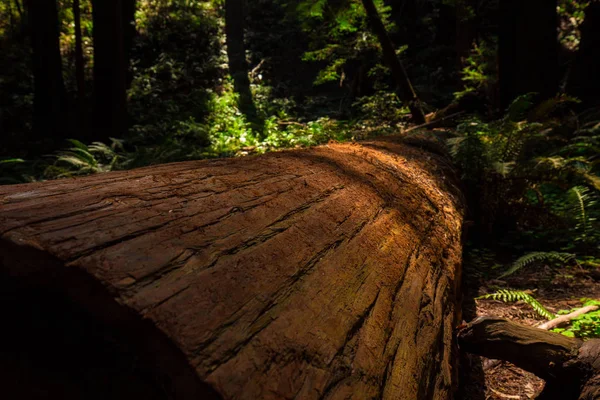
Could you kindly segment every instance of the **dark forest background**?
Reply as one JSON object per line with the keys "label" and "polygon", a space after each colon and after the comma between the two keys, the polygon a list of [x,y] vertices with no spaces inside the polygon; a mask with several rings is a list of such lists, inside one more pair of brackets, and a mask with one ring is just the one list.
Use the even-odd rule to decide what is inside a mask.
{"label": "dark forest background", "polygon": [[[600,1],[549,0],[61,0],[0,0],[0,182],[10,184],[68,177],[175,161],[254,154],[277,149],[309,146],[335,140],[355,140],[389,134],[424,132],[448,151],[462,177],[462,189],[468,203],[469,248],[466,259],[473,265],[485,265],[483,275],[504,278],[532,264],[569,266],[593,270],[599,269],[600,111]],[[600,324],[594,322],[585,334],[600,335]],[[501,273],[493,269],[498,265],[508,265]]]}
{"label": "dark forest background", "polygon": [[[68,138],[83,143],[102,142],[108,148],[127,155],[109,168],[121,168],[175,160],[227,155],[362,136],[409,121],[425,122],[418,108],[428,114],[460,101],[460,108],[488,119],[500,117],[517,96],[534,91],[541,100],[563,93],[593,106],[599,84],[592,52],[597,42],[597,5],[586,2],[560,1],[427,0],[369,1],[347,0],[248,1],[138,0],[1,0],[0,5],[0,103],[1,157],[36,160],[66,146]],[[370,4],[376,23],[366,15]]]}

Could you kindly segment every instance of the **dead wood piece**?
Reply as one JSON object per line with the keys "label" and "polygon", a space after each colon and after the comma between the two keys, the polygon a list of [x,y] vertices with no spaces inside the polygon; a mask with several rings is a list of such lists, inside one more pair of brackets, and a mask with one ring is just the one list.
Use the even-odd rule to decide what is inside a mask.
{"label": "dead wood piece", "polygon": [[[543,330],[550,330],[558,327],[563,325],[567,323],[571,320],[579,316],[598,309],[598,306],[589,306],[583,307],[571,313],[564,315],[558,317],[550,321],[548,321],[535,327]],[[486,370],[493,368],[500,364],[501,361],[496,359],[487,359],[483,364],[483,369]]]}
{"label": "dead wood piece", "polygon": [[521,325],[500,318],[486,317],[479,317],[458,332],[458,342],[460,347],[468,352],[490,358],[508,361],[519,367],[535,374],[546,381],[546,386],[538,399],[585,399],[600,398],[600,385],[598,385],[600,372],[600,339],[584,341],[539,329]]}
{"label": "dead wood piece", "polygon": [[556,318],[541,324],[541,325],[537,326],[538,329],[550,330],[566,324],[571,320],[577,317],[596,310],[597,310],[599,306],[592,305],[586,306],[579,309],[573,312],[568,314],[562,315]]}
{"label": "dead wood piece", "polygon": [[490,317],[480,317],[469,324],[459,334],[460,346],[468,352],[484,356],[488,358],[508,361],[545,379],[556,375],[557,368],[562,368],[562,364],[574,358],[581,344],[581,340],[567,337],[511,322],[503,319]]}

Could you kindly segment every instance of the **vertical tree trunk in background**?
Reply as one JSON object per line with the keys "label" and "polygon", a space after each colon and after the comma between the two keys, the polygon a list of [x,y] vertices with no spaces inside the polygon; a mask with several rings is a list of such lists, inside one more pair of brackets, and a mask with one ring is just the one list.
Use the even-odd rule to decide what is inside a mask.
{"label": "vertical tree trunk in background", "polygon": [[59,25],[57,8],[55,0],[28,0],[29,25],[31,29],[31,37],[34,85],[34,100],[33,125],[35,141],[60,137],[64,137],[65,133],[62,127],[65,115],[65,99],[66,95],[62,73],[62,63],[59,42]]}
{"label": "vertical tree trunk in background", "polygon": [[130,67],[131,55],[131,51],[133,46],[133,42],[136,34],[135,20],[136,0],[122,0],[123,10],[123,23],[124,45],[124,56],[127,68],[126,79],[126,86],[129,90],[133,77],[133,72]]}
{"label": "vertical tree trunk in background", "polygon": [[94,67],[94,135],[96,140],[106,140],[111,137],[119,136],[125,132],[127,112],[126,108],[127,72],[128,67],[125,56],[123,20],[123,2],[128,0],[92,0],[93,13]]}
{"label": "vertical tree trunk in background", "polygon": [[378,38],[382,49],[385,60],[391,71],[394,80],[397,86],[397,92],[400,99],[407,104],[411,112],[414,122],[419,124],[425,122],[425,116],[420,106],[420,102],[414,90],[403,66],[401,62],[396,55],[394,47],[380,18],[376,8],[372,0],[362,0],[371,28]]}
{"label": "vertical tree trunk in background", "polygon": [[585,9],[585,19],[581,27],[581,41],[571,69],[567,83],[566,91],[570,94],[582,100],[585,106],[592,106],[600,104],[600,63],[598,60],[598,50],[600,47],[600,2],[593,2]]}
{"label": "vertical tree trunk in background", "polygon": [[12,6],[12,4],[9,0],[8,5],[8,9],[9,21],[10,31],[11,35],[13,35],[15,31],[15,24]]}
{"label": "vertical tree trunk in background", "polygon": [[20,0],[14,0],[15,6],[20,19],[23,20],[24,16],[23,13],[23,9],[19,1]]}
{"label": "vertical tree trunk in background", "polygon": [[22,37],[26,36],[28,29],[28,25],[26,16],[24,12],[23,6],[21,4],[19,0],[14,0],[14,2],[17,12],[19,19],[19,23],[21,31]]}
{"label": "vertical tree trunk in background", "polygon": [[474,20],[472,15],[474,4],[474,0],[457,0],[456,3],[455,15],[456,29],[456,51],[459,70],[462,70],[465,60],[469,55],[475,35],[474,30]]}
{"label": "vertical tree trunk in background", "polygon": [[18,13],[21,18],[23,17],[23,11],[20,4],[19,0],[14,0],[15,5]]}
{"label": "vertical tree trunk in background", "polygon": [[80,0],[73,0],[73,13],[75,36],[75,55],[76,75],[77,95],[80,103],[85,97],[85,87],[84,64],[83,48],[81,26]]}
{"label": "vertical tree trunk in background", "polygon": [[399,36],[401,36],[404,44],[405,42],[410,48],[414,41],[414,32],[416,32],[417,20],[414,16],[418,15],[419,11],[417,2],[409,0],[384,0],[384,4],[389,7],[391,11],[389,14],[390,18],[395,24],[397,28]]}
{"label": "vertical tree trunk in background", "polygon": [[239,96],[239,105],[240,109],[251,123],[261,126],[258,115],[251,91],[250,82],[248,75],[248,65],[246,59],[246,53],[244,39],[244,33],[245,19],[244,4],[245,0],[225,0],[225,26],[228,60],[230,73],[234,82],[234,90]]}
{"label": "vertical tree trunk in background", "polygon": [[443,3],[439,5],[439,11],[435,23],[436,28],[435,41],[435,45],[443,46],[446,47],[455,46],[456,28],[457,30],[456,15],[456,6],[449,3]]}
{"label": "vertical tree trunk in background", "polygon": [[539,99],[549,98],[557,93],[559,84],[558,69],[557,8],[557,0],[500,0],[499,63],[500,101],[501,107],[506,108],[515,97],[530,92],[539,93]]}

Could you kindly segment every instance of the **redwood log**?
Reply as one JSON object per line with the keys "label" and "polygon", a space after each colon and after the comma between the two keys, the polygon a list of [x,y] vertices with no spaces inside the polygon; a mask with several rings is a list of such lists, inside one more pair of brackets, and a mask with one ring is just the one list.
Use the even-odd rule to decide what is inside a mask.
{"label": "redwood log", "polygon": [[489,317],[480,317],[463,327],[458,333],[458,343],[462,350],[482,356],[511,362],[517,366],[533,373],[546,381],[545,390],[536,398],[547,400],[551,399],[562,400],[585,400],[600,399],[600,339],[584,341],[539,329],[522,325],[499,318]]}
{"label": "redwood log", "polygon": [[[53,310],[64,320],[65,303],[90,319],[90,335],[105,338],[121,358],[135,361],[138,386],[160,388],[151,392],[160,398],[291,399],[449,399],[454,386],[453,328],[459,319],[457,301],[460,279],[462,203],[445,157],[409,145],[394,138],[354,144],[331,144],[306,150],[285,151],[243,158],[176,163],[80,178],[0,188],[0,272],[6,276],[6,296],[16,298],[3,320],[16,341],[24,322],[10,323],[6,315],[28,319],[18,306],[34,292],[40,299],[29,303],[46,309],[32,314],[45,315]],[[72,330],[59,327],[57,337]],[[49,299],[53,296],[62,300],[53,304]],[[35,340],[45,338],[41,330]]]}

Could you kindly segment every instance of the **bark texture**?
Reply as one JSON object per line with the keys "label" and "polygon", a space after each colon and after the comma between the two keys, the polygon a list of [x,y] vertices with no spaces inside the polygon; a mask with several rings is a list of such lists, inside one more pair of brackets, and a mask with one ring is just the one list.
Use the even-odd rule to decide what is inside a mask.
{"label": "bark texture", "polygon": [[498,318],[488,317],[480,317],[462,328],[458,334],[458,343],[462,350],[490,358],[508,361],[546,380],[545,388],[537,399],[588,400],[600,398],[600,340],[596,339],[584,342],[580,339],[572,338],[540,329],[521,325]]}
{"label": "bark texture", "polygon": [[209,397],[209,384],[224,399],[449,399],[454,381],[452,334],[458,315],[457,298],[460,275],[462,204],[445,157],[415,148],[427,142],[413,139],[411,147],[397,138],[356,144],[332,144],[307,150],[287,151],[237,159],[177,163],[83,178],[0,188],[0,268],[18,282],[60,290],[106,326],[121,328],[146,364],[154,367],[172,389],[171,398],[192,398],[199,393]]}

